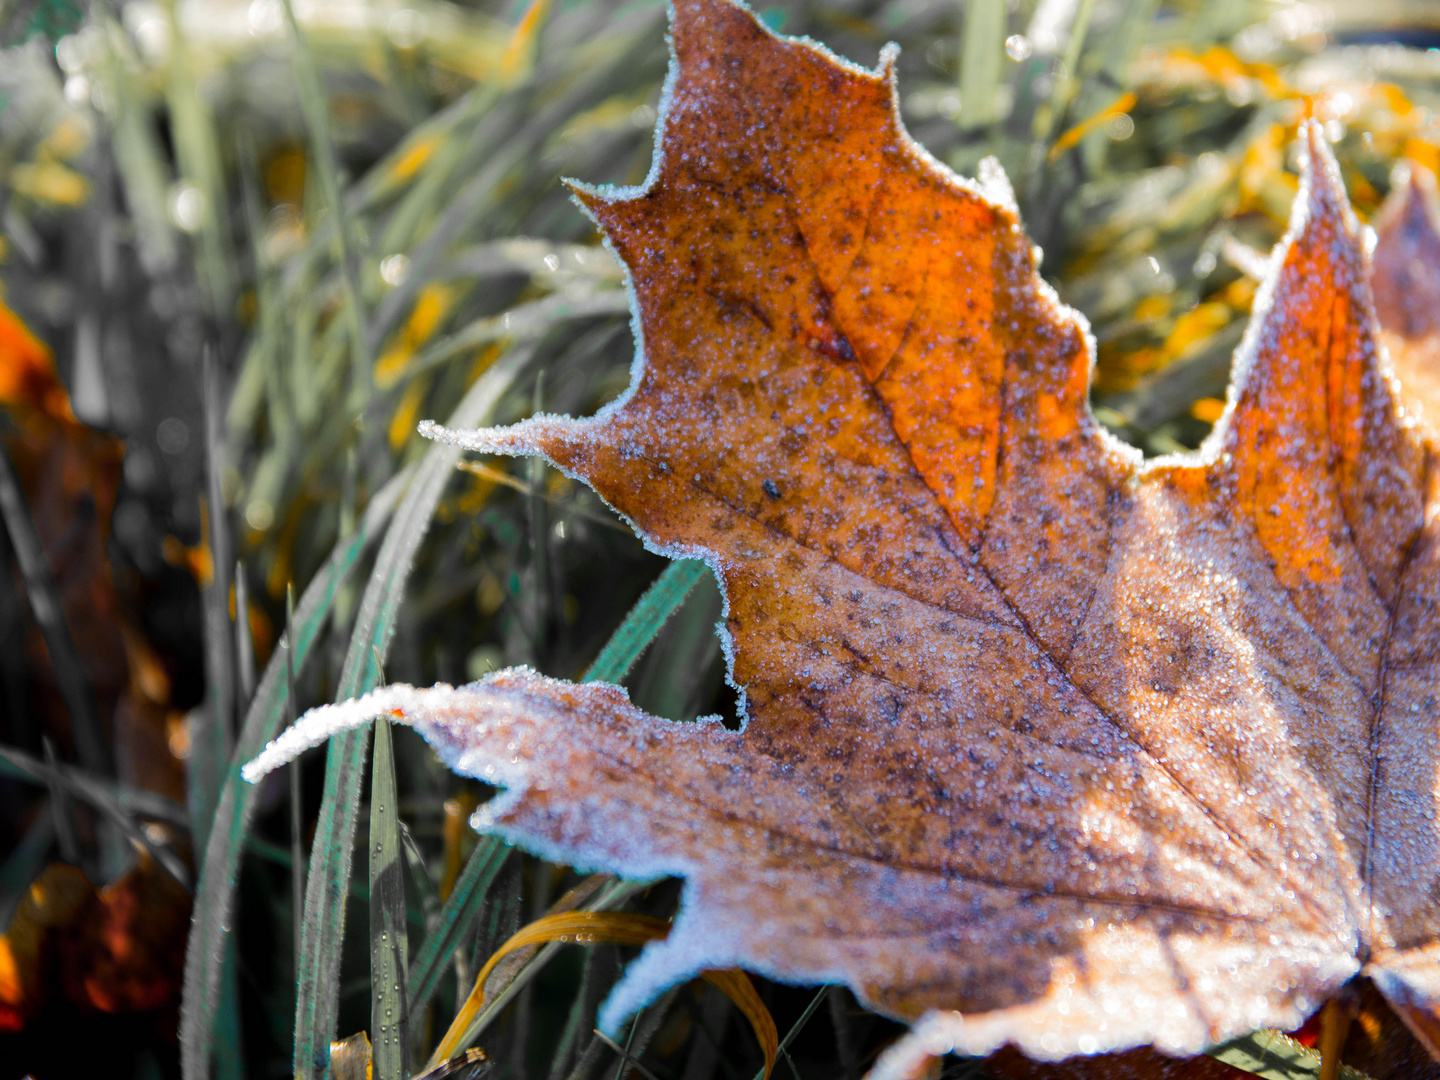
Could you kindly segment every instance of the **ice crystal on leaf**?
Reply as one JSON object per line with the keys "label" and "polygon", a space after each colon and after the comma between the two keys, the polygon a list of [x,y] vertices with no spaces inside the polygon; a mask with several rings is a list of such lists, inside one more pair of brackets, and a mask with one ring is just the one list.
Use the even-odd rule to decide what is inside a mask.
{"label": "ice crystal on leaf", "polygon": [[[642,190],[576,192],[630,271],[641,348],[630,392],[591,420],[541,416],[508,429],[430,433],[487,453],[540,454],[593,487],[658,550],[706,558],[724,587],[731,679],[743,692],[747,725],[676,724],[642,714],[618,687],[567,684],[515,669],[460,689],[395,687],[312,714],[251,767],[252,776],[333,730],[387,711],[418,728],[454,769],[506,787],[480,824],[560,862],[636,876],[683,875],[686,889],[673,932],[632,964],[601,1018],[610,1024],[701,969],[740,966],[781,980],[846,982],[871,1007],[918,1024],[876,1069],[898,1077],[929,1052],[982,1053],[1008,1042],[1041,1059],[1148,1044],[1182,1054],[1259,1026],[1291,1027],[1355,974],[1368,973],[1402,1014],[1420,1017],[1440,1002],[1440,839],[1435,818],[1440,755],[1440,541],[1430,431],[1401,406],[1380,343],[1365,251],[1323,136],[1305,127],[1306,177],[1237,361],[1227,411],[1199,455],[1146,462],[1104,432],[1087,409],[1091,348],[1084,323],[1041,282],[1004,176],[990,166],[979,185],[952,176],[906,137],[896,113],[889,56],[867,73],[809,43],[776,37],[730,0],[675,0],[673,71],[654,171]],[[1434,220],[1400,208],[1375,257],[1402,301]]]}

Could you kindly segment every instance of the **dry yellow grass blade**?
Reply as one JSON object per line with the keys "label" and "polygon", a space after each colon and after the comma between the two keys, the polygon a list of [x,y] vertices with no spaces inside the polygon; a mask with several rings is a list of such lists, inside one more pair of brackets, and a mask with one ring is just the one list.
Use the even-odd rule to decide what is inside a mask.
{"label": "dry yellow grass blade", "polygon": [[362,1031],[341,1040],[332,1041],[330,1045],[330,1069],[335,1080],[372,1080],[373,1073],[372,1048],[366,1033]]}
{"label": "dry yellow grass blade", "polygon": [[1072,127],[1060,136],[1050,150],[1049,157],[1052,162],[1065,152],[1078,144],[1083,137],[1100,125],[1121,114],[1125,113],[1137,103],[1137,97],[1135,93],[1127,91],[1108,107],[1096,113]]}
{"label": "dry yellow grass blade", "polygon": [[497,75],[500,85],[512,86],[532,70],[540,30],[543,26],[550,9],[550,0],[532,0],[519,21],[513,36],[499,62]]}
{"label": "dry yellow grass blade", "polygon": [[771,1015],[758,994],[749,976],[740,969],[732,969],[704,971],[703,977],[727,995],[752,1025],[761,1044],[765,1059],[764,1077],[768,1080],[776,1062],[779,1042],[778,1031]]}
{"label": "dry yellow grass blade", "polygon": [[[570,911],[548,915],[523,927],[502,944],[488,960],[478,974],[473,988],[427,1064],[428,1070],[455,1055],[469,1025],[485,1005],[485,983],[503,958],[519,949],[556,941],[578,944],[607,944],[637,946],[666,937],[671,929],[667,921],[646,915],[627,913]],[[725,993],[753,1026],[765,1056],[764,1076],[769,1080],[778,1052],[778,1032],[773,1020],[748,976],[738,969],[704,971],[703,977]]]}
{"label": "dry yellow grass blade", "polygon": [[520,929],[499,947],[478,973],[472,990],[430,1059],[428,1068],[455,1054],[467,1028],[485,1003],[485,985],[496,966],[505,956],[521,948],[556,941],[567,941],[578,944],[642,945],[652,940],[663,938],[669,933],[669,924],[663,920],[643,915],[605,912],[561,912],[546,916]]}

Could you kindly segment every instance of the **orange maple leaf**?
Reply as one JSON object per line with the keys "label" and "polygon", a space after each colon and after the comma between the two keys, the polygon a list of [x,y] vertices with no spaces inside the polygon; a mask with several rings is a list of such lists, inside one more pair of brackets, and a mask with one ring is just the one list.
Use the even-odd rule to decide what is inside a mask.
{"label": "orange maple leaf", "polygon": [[428,433],[479,451],[542,455],[595,488],[659,552],[706,559],[728,600],[723,635],[746,726],[671,723],[639,712],[617,686],[567,684],[515,669],[461,689],[393,687],[314,713],[247,769],[251,777],[332,732],[396,710],[458,771],[506,787],[476,822],[554,860],[639,877],[677,874],[687,880],[674,930],[632,964],[601,1014],[606,1026],[702,969],[740,966],[784,981],[845,982],[871,1007],[918,1024],[877,1066],[879,1076],[909,1075],[927,1055],[1014,1046],[1042,1060],[1142,1045],[1184,1054],[1257,1027],[1291,1028],[1351,978],[1367,974],[1424,1035],[1424,1012],[1440,1003],[1440,836],[1437,825],[1440,528],[1429,430],[1400,416],[1380,346],[1363,245],[1323,135],[1308,125],[1306,179],[1239,355],[1225,413],[1199,454],[1148,461],[1103,431],[1086,403],[1093,351],[1085,323],[1042,282],[1003,172],[987,164],[978,184],[954,177],[907,138],[896,113],[892,52],[873,74],[770,32],[730,0],[676,0],[673,66],[657,163],[643,190],[576,190],[630,271],[641,345],[631,391],[591,420],[539,416],[507,430]]}

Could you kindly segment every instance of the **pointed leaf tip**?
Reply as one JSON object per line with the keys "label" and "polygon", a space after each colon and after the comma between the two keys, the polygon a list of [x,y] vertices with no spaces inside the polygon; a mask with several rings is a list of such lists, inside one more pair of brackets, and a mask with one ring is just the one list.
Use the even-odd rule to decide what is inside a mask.
{"label": "pointed leaf tip", "polygon": [[1302,141],[1301,168],[1303,197],[1297,199],[1295,214],[1303,214],[1307,227],[1315,222],[1327,225],[1339,233],[1344,233],[1357,243],[1358,223],[1349,201],[1338,161],[1331,148],[1323,127],[1317,120],[1309,119],[1301,124],[1299,133]]}
{"label": "pointed leaf tip", "polygon": [[538,416],[506,427],[459,430],[445,427],[429,420],[420,422],[418,430],[422,436],[440,442],[448,443],[474,452],[512,456],[545,456],[563,464],[565,446],[582,440],[584,424],[565,417]]}
{"label": "pointed leaf tip", "polygon": [[258,755],[242,767],[241,774],[245,781],[252,784],[258,783],[269,773],[293,760],[306,750],[320,745],[336,734],[366,726],[378,715],[389,713],[404,721],[400,711],[415,689],[404,684],[394,684],[370,692],[359,698],[311,709],[266,746]]}
{"label": "pointed leaf tip", "polygon": [[[1379,335],[1357,220],[1346,199],[1339,169],[1319,124],[1310,120],[1300,129],[1305,146],[1303,180],[1287,237],[1279,244],[1236,363],[1236,403],[1222,438],[1226,452],[1213,474],[1231,480],[1238,507],[1249,517],[1281,583],[1350,676],[1379,691],[1382,665],[1361,631],[1386,637],[1390,613],[1383,607],[1395,598],[1408,548],[1419,524],[1421,457],[1400,432],[1390,383],[1382,375]],[[1367,602],[1378,591],[1382,605]]]}

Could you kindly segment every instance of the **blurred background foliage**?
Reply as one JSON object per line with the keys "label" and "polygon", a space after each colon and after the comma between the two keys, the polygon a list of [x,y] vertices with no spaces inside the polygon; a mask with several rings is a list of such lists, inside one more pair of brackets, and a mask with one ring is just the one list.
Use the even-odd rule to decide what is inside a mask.
{"label": "blurred background foliage", "polygon": [[[713,631],[721,602],[709,574],[663,564],[591,493],[538,462],[467,461],[416,436],[419,419],[506,423],[540,410],[588,415],[626,387],[633,351],[623,274],[559,180],[638,184],[648,171],[667,50],[659,0],[0,0],[0,511],[0,969],[0,1075],[148,1077],[205,1076],[357,1075],[372,1051],[353,1039],[328,1064],[330,1039],[369,1030],[385,1080],[420,1071],[498,944],[548,911],[588,910],[593,941],[629,941],[601,911],[670,915],[674,882],[641,889],[581,876],[473,835],[466,816],[490,791],[446,772],[409,732],[345,744],[254,790],[232,770],[299,709],[388,680],[458,683],[521,662],[558,677],[622,676],[640,706],[676,720],[735,712]],[[760,10],[765,22],[869,66],[897,40],[900,110],[916,140],[964,175],[993,153],[1006,166],[1049,281],[1090,320],[1098,347],[1094,402],[1101,420],[1152,455],[1196,447],[1220,412],[1232,353],[1297,186],[1296,124],[1313,115],[1334,145],[1361,220],[1376,212],[1402,159],[1440,167],[1440,5],[1416,0],[797,0]],[[595,1008],[632,946],[542,947],[544,934],[497,966],[473,1031],[490,1062],[454,1068],[493,1076],[747,1078],[764,1064],[762,1045],[725,993],[701,983],[671,993],[637,1019],[618,1049],[592,1034]],[[781,1067],[802,1076],[858,1077],[899,1028],[860,1009],[848,992],[757,985],[784,1038]],[[1374,1076],[1432,1075],[1403,1030],[1373,1001],[1346,1054]],[[1004,1056],[946,1065],[946,1074],[1041,1075]],[[1130,1055],[1095,1075],[1175,1075],[1178,1067]],[[1203,1058],[1186,1076],[1229,1068]]]}

